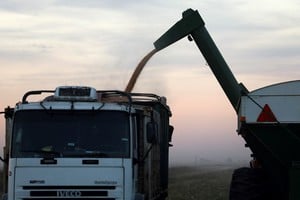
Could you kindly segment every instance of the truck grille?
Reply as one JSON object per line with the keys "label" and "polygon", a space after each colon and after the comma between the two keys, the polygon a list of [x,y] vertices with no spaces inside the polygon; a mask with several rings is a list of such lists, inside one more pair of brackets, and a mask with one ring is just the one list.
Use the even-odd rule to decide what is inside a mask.
{"label": "truck grille", "polygon": [[105,200],[115,200],[121,198],[120,193],[116,192],[116,186],[107,186],[22,186],[23,191],[21,196],[17,195],[17,199],[28,200],[52,200],[56,199],[63,200],[73,200],[71,199],[78,200],[94,199]]}

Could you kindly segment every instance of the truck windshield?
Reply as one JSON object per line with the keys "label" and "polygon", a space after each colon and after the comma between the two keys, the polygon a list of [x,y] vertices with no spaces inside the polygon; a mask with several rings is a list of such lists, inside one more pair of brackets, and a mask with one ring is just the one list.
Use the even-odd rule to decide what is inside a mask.
{"label": "truck windshield", "polygon": [[60,157],[95,157],[118,158],[124,158],[129,157],[130,148],[129,141],[129,118],[127,112],[115,111],[80,111],[76,110],[66,111],[38,111],[32,110],[30,111],[21,111],[17,112],[14,118],[14,122],[12,142],[12,157],[43,157],[47,156]]}

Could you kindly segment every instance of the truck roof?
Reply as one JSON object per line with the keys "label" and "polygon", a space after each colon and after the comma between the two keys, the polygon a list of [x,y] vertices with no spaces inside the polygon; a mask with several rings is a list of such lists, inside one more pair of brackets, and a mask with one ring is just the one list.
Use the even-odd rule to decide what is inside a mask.
{"label": "truck roof", "polygon": [[[17,110],[30,109],[63,109],[68,110],[72,109],[81,110],[88,109],[95,110],[99,109],[114,110],[119,110],[131,112],[132,108],[135,108],[143,106],[148,106],[152,107],[158,104],[165,108],[171,116],[171,112],[166,102],[166,98],[150,93],[127,93],[122,91],[116,90],[97,90],[93,88],[84,86],[64,86],[62,87],[58,87],[54,90],[41,90],[29,91],[25,93],[22,99],[22,102],[18,103],[16,107]],[[29,97],[35,95],[41,95],[45,93],[49,93],[52,94],[40,101],[28,101]]]}

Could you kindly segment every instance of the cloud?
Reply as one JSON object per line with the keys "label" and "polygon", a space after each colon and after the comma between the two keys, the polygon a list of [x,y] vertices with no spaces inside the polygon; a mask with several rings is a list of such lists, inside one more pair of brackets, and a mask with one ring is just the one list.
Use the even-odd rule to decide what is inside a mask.
{"label": "cloud", "polygon": [[41,1],[35,0],[26,0],[26,4],[24,1],[20,0],[9,0],[5,1],[1,1],[0,4],[0,9],[12,12],[20,13],[37,12],[37,11],[41,12],[43,8],[44,8],[52,4],[54,0],[45,0]]}
{"label": "cloud", "polygon": [[[286,2],[272,1],[271,7],[268,0],[259,1],[259,7],[256,1],[233,0],[223,1],[188,1],[184,3],[177,1],[154,1],[150,2],[138,1],[83,1],[79,0],[41,1],[30,0],[25,4],[17,0],[0,2],[0,17],[7,22],[0,25],[0,39],[1,43],[0,52],[0,61],[9,65],[15,70],[32,65],[44,69],[41,74],[51,67],[53,71],[58,71],[63,67],[65,73],[71,74],[69,69],[77,69],[95,72],[99,69],[105,69],[105,74],[109,74],[113,70],[129,74],[141,58],[153,48],[152,42],[177,21],[181,18],[181,12],[187,8],[192,7],[199,10],[206,23],[207,28],[235,72],[239,73],[258,74],[264,71],[270,71],[270,65],[280,65],[284,63],[293,68],[299,63],[295,61],[300,44],[294,39],[299,37],[299,28],[295,25],[299,20],[299,16],[295,14],[300,5],[296,1],[290,0]],[[193,43],[183,40],[156,55],[149,63],[158,69],[162,66],[171,70],[177,70],[183,67],[187,68],[199,66],[205,66],[205,61]]]}

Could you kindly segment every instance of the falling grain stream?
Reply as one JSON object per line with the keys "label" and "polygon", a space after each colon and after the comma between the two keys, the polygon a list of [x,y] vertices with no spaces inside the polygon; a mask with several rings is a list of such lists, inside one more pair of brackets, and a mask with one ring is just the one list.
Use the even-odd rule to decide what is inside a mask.
{"label": "falling grain stream", "polygon": [[157,51],[158,50],[154,49],[145,56],[136,67],[135,70],[132,75],[126,87],[125,92],[126,92],[130,93],[133,89],[138,78],[145,65],[146,65],[149,60]]}

